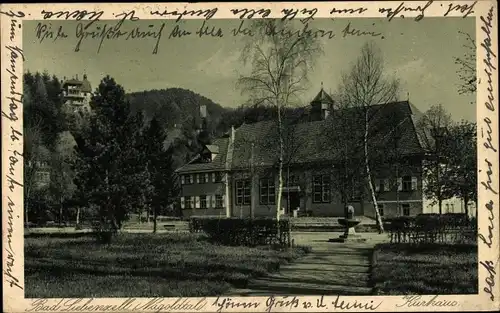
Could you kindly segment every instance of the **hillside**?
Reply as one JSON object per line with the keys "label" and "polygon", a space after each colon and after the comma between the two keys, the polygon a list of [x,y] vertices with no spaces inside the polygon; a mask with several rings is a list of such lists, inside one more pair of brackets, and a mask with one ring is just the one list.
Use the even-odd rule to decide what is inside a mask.
{"label": "hillside", "polygon": [[209,132],[214,136],[221,135],[217,127],[227,109],[207,98],[190,90],[179,88],[168,88],[170,89],[154,90],[130,93],[127,95],[133,113],[142,110],[147,121],[155,117],[165,126],[168,135],[166,145],[174,145],[175,149],[174,158],[176,165],[180,166],[191,157],[196,150],[196,126],[200,124],[199,107],[204,104],[207,109],[207,121]]}

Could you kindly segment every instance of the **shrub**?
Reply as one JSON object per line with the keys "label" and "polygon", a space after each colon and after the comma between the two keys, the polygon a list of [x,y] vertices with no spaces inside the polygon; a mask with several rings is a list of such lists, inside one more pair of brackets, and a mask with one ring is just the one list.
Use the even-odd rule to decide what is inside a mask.
{"label": "shrub", "polygon": [[238,245],[251,246],[277,244],[284,245],[288,243],[288,237],[289,221],[285,219],[279,221],[279,234],[278,231],[278,224],[276,219],[266,218],[259,218],[255,219],[245,218],[226,218],[192,217],[189,224],[191,232],[203,232],[207,234],[210,239],[218,243],[226,245]]}
{"label": "shrub", "polygon": [[415,217],[401,217],[385,220],[386,224],[386,228],[389,232],[392,243],[399,243],[406,242],[411,243],[466,242],[474,239],[477,228],[476,220],[471,220],[464,214],[451,213],[442,215],[434,214],[421,214]]}

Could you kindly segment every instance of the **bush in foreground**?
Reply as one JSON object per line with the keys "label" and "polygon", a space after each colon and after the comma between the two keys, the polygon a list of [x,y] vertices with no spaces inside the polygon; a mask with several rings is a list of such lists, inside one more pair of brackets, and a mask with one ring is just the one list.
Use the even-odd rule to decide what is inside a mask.
{"label": "bush in foreground", "polygon": [[372,282],[376,294],[383,295],[422,294],[474,294],[478,292],[478,268],[477,245],[424,244],[417,245],[407,244],[380,244],[375,247],[372,262]]}

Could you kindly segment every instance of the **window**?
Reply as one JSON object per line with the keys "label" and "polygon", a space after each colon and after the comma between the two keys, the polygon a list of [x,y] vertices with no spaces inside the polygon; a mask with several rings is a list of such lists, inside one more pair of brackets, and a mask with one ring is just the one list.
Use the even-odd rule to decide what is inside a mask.
{"label": "window", "polygon": [[381,178],[378,182],[378,191],[383,192],[385,191],[385,186],[383,178],[382,180]]}
{"label": "window", "polygon": [[330,177],[326,175],[322,175],[320,176],[315,176],[313,179],[313,202],[318,203],[329,203],[330,201]]}
{"label": "window", "polygon": [[199,183],[208,183],[209,174],[207,173],[204,174],[202,173],[197,175],[199,175]]}
{"label": "window", "polygon": [[403,214],[403,216],[409,216],[410,214],[410,205],[408,204],[402,204]]}
{"label": "window", "polygon": [[412,177],[410,176],[404,176],[402,179],[402,187],[403,191],[411,191],[412,189]]}
{"label": "window", "polygon": [[193,175],[182,175],[181,178],[181,184],[193,184],[194,180]]}
{"label": "window", "polygon": [[294,175],[290,175],[288,178],[287,175],[284,175],[284,186],[289,187],[297,186],[298,184],[298,178]]}
{"label": "window", "polygon": [[239,205],[248,205],[251,203],[250,190],[250,180],[237,180],[236,183],[236,204]]}
{"label": "window", "polygon": [[223,196],[221,195],[216,195],[215,198],[216,199],[215,206],[217,208],[222,208],[224,207]]}
{"label": "window", "polygon": [[193,208],[193,199],[191,196],[188,196],[184,197],[184,199],[185,202],[184,207],[185,209],[189,209]]}
{"label": "window", "polygon": [[380,216],[383,217],[384,215],[384,205],[382,204],[378,204],[378,208]]}
{"label": "window", "polygon": [[275,204],[275,189],[274,178],[266,178],[260,180],[260,204]]}
{"label": "window", "polygon": [[207,197],[206,195],[202,195],[201,197],[200,195],[200,208],[204,209],[208,208]]}

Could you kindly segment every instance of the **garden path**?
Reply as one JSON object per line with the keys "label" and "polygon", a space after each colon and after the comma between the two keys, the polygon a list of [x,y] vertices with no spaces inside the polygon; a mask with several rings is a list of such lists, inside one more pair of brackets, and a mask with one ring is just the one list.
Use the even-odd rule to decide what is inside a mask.
{"label": "garden path", "polygon": [[286,295],[369,295],[373,292],[370,283],[370,274],[371,258],[374,245],[387,240],[387,236],[370,233],[362,233],[363,237],[367,238],[367,242],[357,243],[338,243],[328,242],[328,238],[336,238],[342,233],[321,233],[316,232],[312,233],[294,233],[293,237],[296,244],[311,246],[313,252],[289,264],[281,266],[279,271],[268,276],[250,281],[246,289],[236,289],[231,292],[232,295],[247,296]]}

